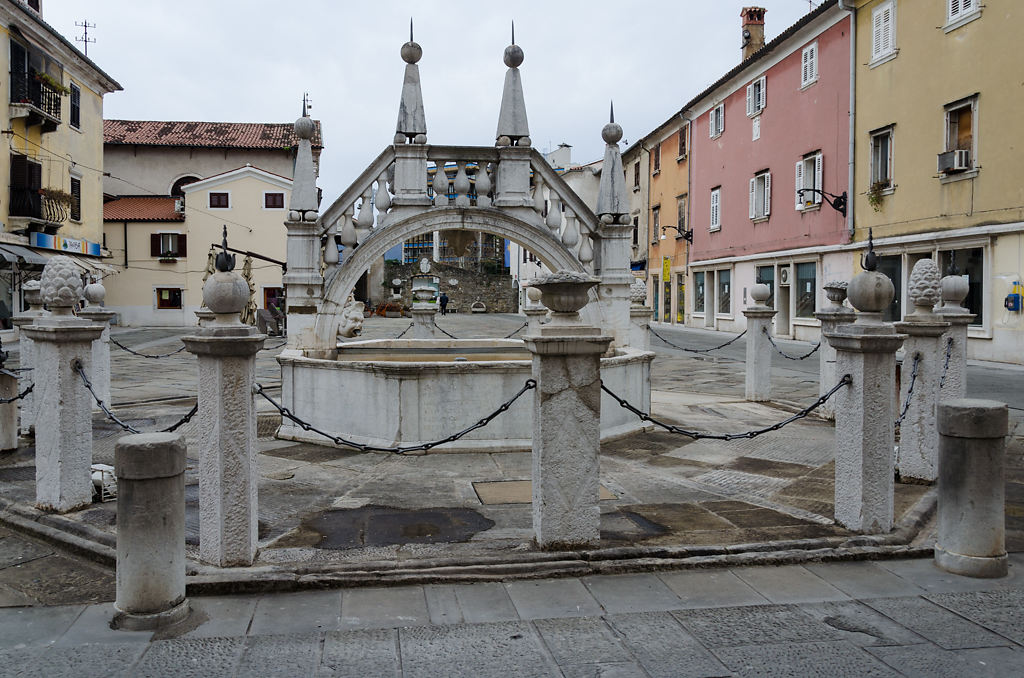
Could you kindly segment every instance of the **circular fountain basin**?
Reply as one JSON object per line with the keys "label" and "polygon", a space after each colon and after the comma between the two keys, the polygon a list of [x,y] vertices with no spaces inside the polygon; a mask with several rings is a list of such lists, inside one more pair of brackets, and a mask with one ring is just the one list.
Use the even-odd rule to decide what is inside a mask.
{"label": "circular fountain basin", "polygon": [[[443,439],[474,424],[516,394],[532,376],[532,356],[520,339],[426,340],[398,339],[353,341],[340,344],[333,356],[281,355],[283,404],[299,417],[319,429],[357,443],[383,447],[418,444]],[[522,451],[531,449],[535,390],[530,390],[486,426],[468,434],[460,440],[434,448],[430,452]],[[611,389],[644,411],[650,410],[650,365],[654,353],[626,348],[600,360],[602,380]],[[643,422],[602,393],[601,439],[608,440],[643,429]],[[284,419],[277,433],[278,438],[328,445],[333,442]]]}

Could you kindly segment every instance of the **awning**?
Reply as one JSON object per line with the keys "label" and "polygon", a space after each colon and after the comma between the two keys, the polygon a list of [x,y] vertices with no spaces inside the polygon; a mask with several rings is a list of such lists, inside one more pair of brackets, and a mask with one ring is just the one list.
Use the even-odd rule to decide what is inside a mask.
{"label": "awning", "polygon": [[[30,248],[20,245],[4,243],[0,245],[0,250],[7,252],[21,259],[23,263],[32,264],[45,265],[50,255],[44,254]],[[9,261],[13,261],[12,259],[5,257]]]}
{"label": "awning", "polygon": [[0,247],[0,256],[10,262],[37,265],[45,265],[50,257],[60,254],[68,257],[81,269],[87,274],[104,276],[118,273],[119,269],[89,257],[71,253],[47,250],[36,249],[24,246],[7,243],[2,243]]}

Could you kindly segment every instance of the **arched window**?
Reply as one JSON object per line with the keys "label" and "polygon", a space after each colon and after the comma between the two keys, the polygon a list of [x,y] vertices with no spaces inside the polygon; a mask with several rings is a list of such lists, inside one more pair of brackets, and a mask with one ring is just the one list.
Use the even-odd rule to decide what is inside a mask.
{"label": "arched window", "polygon": [[184,197],[183,187],[188,184],[193,183],[200,180],[199,177],[191,176],[184,176],[175,181],[171,189],[171,195],[175,197]]}

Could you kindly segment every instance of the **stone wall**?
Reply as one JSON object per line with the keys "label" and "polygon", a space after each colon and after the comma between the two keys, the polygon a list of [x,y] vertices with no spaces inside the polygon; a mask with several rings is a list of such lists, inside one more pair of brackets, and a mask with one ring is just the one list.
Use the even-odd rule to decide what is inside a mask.
{"label": "stone wall", "polygon": [[[510,275],[481,273],[443,264],[432,262],[429,274],[440,278],[440,291],[447,294],[450,300],[448,310],[455,309],[460,313],[468,313],[472,303],[478,300],[485,304],[487,312],[502,313],[516,313],[518,309],[518,290],[514,280]],[[384,273],[384,281],[389,286],[395,277],[404,281],[401,289],[403,306],[408,307],[412,305],[411,290],[411,278],[421,274],[418,263],[408,264],[386,263]],[[390,288],[382,296],[379,291],[373,296],[386,298],[390,297]],[[449,279],[458,279],[458,285],[450,285]]]}

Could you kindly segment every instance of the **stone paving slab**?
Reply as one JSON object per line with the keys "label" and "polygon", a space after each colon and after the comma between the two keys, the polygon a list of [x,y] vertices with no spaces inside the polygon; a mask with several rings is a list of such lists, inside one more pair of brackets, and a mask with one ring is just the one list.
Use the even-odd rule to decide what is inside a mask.
{"label": "stone paving slab", "polygon": [[1002,646],[1006,644],[1006,639],[945,609],[926,600],[918,598],[880,598],[862,601],[869,606],[931,642],[945,649],[958,649]]}
{"label": "stone paving slab", "polygon": [[780,677],[807,678],[812,677],[833,678],[837,676],[856,676],[866,678],[898,676],[896,672],[865,651],[847,642],[802,642],[774,644],[766,646],[753,646],[722,648],[715,651],[715,655],[731,670],[736,678],[776,678]]}
{"label": "stone paving slab", "polygon": [[727,676],[731,673],[706,649],[667,612],[646,612],[632,614],[610,615],[606,618],[608,623],[629,648],[636,659],[652,678],[689,678]]}
{"label": "stone paving slab", "polygon": [[974,678],[1003,678],[1019,672],[1021,668],[1019,664],[1012,666],[1005,664],[1000,666],[987,662],[962,656],[953,651],[944,650],[928,644],[894,647],[865,648],[870,653],[901,674],[913,678],[963,678],[967,676]]}

